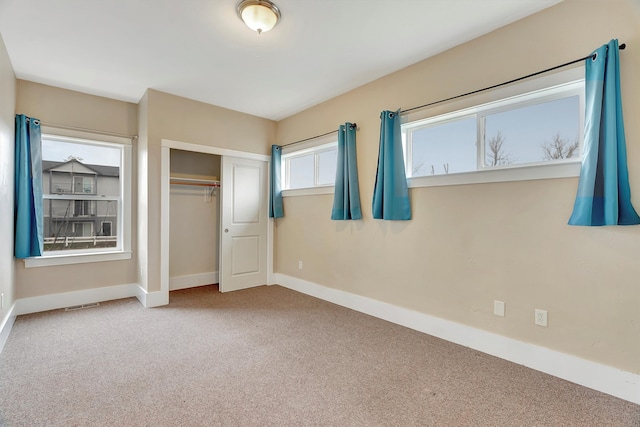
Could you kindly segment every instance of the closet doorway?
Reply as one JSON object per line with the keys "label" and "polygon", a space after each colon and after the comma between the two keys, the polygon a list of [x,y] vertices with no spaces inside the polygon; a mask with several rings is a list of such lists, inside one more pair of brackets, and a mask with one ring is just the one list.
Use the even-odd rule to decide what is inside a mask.
{"label": "closet doorway", "polygon": [[211,154],[172,149],[170,153],[170,173],[169,216],[170,220],[169,245],[169,291],[219,283],[220,213],[220,179],[221,156]]}
{"label": "closet doorway", "polygon": [[269,156],[166,140],[162,140],[161,247],[161,291],[167,293],[172,290],[218,283],[220,292],[230,291],[268,284],[272,268],[272,222],[267,217],[268,189],[268,166]]}

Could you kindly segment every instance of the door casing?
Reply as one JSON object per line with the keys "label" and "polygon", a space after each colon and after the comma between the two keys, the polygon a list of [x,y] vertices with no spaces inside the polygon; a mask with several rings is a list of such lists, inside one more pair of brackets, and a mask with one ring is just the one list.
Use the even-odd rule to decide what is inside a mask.
{"label": "door casing", "polygon": [[[169,249],[170,211],[170,150],[174,149],[202,153],[265,161],[269,171],[270,156],[211,146],[207,146],[185,142],[162,139],[161,144],[161,210],[160,267],[160,290],[155,298],[148,294],[146,299],[157,301],[168,301],[169,291],[169,259],[170,253]],[[269,218],[267,226],[267,284],[273,284],[273,219]]]}

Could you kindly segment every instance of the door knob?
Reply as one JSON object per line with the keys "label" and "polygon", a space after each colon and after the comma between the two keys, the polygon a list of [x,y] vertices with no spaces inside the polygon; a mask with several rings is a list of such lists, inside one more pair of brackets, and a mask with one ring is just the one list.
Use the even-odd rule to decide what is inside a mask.
{"label": "door knob", "polygon": [[227,233],[229,232],[229,229],[224,229],[224,232]]}

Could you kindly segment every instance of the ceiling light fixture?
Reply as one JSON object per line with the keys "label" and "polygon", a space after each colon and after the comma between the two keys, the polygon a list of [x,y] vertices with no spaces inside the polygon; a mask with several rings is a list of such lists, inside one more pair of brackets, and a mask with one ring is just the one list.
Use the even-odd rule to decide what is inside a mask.
{"label": "ceiling light fixture", "polygon": [[271,30],[277,23],[281,16],[280,10],[275,4],[268,0],[242,0],[237,6],[237,13],[241,20],[251,29],[259,33],[265,32]]}

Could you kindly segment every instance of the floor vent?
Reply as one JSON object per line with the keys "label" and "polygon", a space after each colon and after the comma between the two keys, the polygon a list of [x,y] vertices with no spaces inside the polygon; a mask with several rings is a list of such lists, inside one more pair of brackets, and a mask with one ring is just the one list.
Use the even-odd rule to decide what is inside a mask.
{"label": "floor vent", "polygon": [[99,305],[99,303],[95,302],[97,303],[86,304],[78,305],[65,308],[65,311],[73,311],[88,308],[98,307]]}

